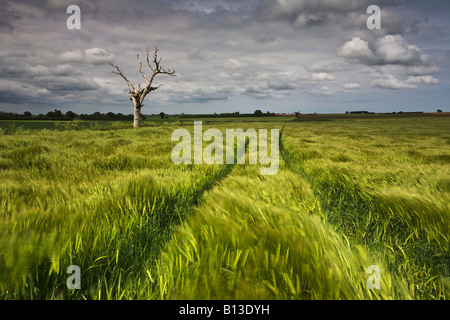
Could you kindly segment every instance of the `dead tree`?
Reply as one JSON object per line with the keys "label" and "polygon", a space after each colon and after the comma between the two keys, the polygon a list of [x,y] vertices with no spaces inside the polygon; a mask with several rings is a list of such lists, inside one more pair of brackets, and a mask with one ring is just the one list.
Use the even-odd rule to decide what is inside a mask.
{"label": "dead tree", "polygon": [[155,90],[159,89],[162,85],[156,86],[157,87],[152,86],[153,81],[158,74],[163,74],[171,76],[175,76],[175,69],[170,70],[162,67],[161,62],[162,58],[158,58],[158,49],[156,46],[152,61],[150,61],[149,50],[147,46],[147,54],[146,61],[148,66],[152,72],[151,76],[149,78],[143,70],[143,65],[138,53],[137,58],[140,66],[139,68],[139,72],[145,80],[146,84],[145,88],[141,89],[141,83],[138,83],[137,89],[125,75],[122,70],[117,66],[111,63],[108,64],[113,67],[118,71],[112,71],[112,73],[119,74],[126,82],[128,86],[129,90],[129,99],[133,102],[134,108],[134,119],[133,128],[139,128],[141,119],[141,109],[143,106],[143,102],[148,93]]}

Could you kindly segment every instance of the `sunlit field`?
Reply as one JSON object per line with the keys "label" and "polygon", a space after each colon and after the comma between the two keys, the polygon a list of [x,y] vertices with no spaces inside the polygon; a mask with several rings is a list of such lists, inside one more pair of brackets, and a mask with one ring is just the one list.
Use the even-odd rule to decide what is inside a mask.
{"label": "sunlit field", "polygon": [[352,245],[360,245],[367,249],[370,256],[382,258],[390,271],[407,282],[410,293],[413,297],[426,299],[449,298],[450,257],[449,252],[450,222],[450,124],[448,118],[433,119],[429,118],[412,118],[400,120],[396,119],[321,122],[311,123],[288,123],[283,133],[283,157],[289,164],[289,168],[308,181],[321,205],[325,220]]}
{"label": "sunlit field", "polygon": [[[202,129],[280,129],[280,170],[274,175],[260,175],[260,164],[210,165],[172,164],[171,152],[176,143],[170,140],[174,129],[183,128],[193,133],[193,120],[146,122],[141,129],[128,129],[132,124],[116,123],[77,127],[75,122],[39,129],[6,127],[0,133],[0,296],[4,299],[369,299],[450,299],[450,120],[446,117],[439,118],[339,119],[328,121],[205,121]],[[77,265],[81,271],[80,289],[69,289],[67,267]],[[380,289],[369,288],[367,267],[379,266],[381,283]]]}

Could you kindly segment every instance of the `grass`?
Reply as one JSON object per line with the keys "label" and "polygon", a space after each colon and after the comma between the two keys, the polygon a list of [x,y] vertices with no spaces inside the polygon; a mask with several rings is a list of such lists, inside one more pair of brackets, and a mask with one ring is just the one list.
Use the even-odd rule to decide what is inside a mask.
{"label": "grass", "polygon": [[[157,257],[162,246],[174,227],[205,190],[229,170],[226,166],[204,166],[176,167],[165,159],[164,155],[170,157],[171,145],[170,139],[164,146],[161,140],[170,138],[170,129],[163,128],[153,129],[149,128],[138,131],[128,130],[99,132],[89,130],[77,132],[37,131],[30,135],[18,134],[1,143],[2,182],[0,186],[0,231],[2,235],[0,245],[1,293],[4,298],[94,298],[113,297],[108,288],[125,277],[138,272],[142,267],[142,261],[151,261]],[[79,266],[83,271],[83,290],[69,292],[65,287],[66,268],[73,264]],[[120,297],[120,286],[115,288],[114,298]]]}
{"label": "grass", "polygon": [[373,254],[380,254],[387,263],[390,270],[408,281],[410,289],[416,298],[427,299],[448,298],[449,290],[450,263],[449,238],[450,214],[448,182],[449,173],[448,158],[450,151],[448,147],[449,128],[447,119],[404,119],[400,121],[391,119],[382,121],[367,120],[355,122],[343,121],[324,124],[289,123],[283,132],[284,142],[283,155],[292,169],[310,182],[324,209],[325,219],[354,243],[363,245]]}
{"label": "grass", "polygon": [[[4,299],[449,299],[449,277],[450,181],[448,168],[450,135],[447,117],[423,118],[337,120],[318,122],[257,122],[233,121],[203,122],[203,130],[217,127],[221,132],[233,128],[282,128],[280,169],[275,176],[260,176],[259,165],[175,165],[169,160],[174,143],[170,140],[173,130],[181,126],[193,133],[193,120],[156,123],[152,122],[138,130],[126,129],[123,123],[74,128],[71,124],[51,129],[2,131],[0,141],[0,297]],[[69,290],[66,285],[67,269],[72,264],[81,268],[81,289]],[[381,268],[381,290],[370,290],[367,285],[368,274],[364,271],[373,264]]]}
{"label": "grass", "polygon": [[[288,170],[284,170],[275,176],[260,177],[259,172],[248,166],[241,166],[215,188],[204,195],[195,215],[191,216],[176,233],[163,254],[159,268],[161,292],[160,298],[165,299],[344,299],[409,299],[410,295],[401,279],[394,278],[378,259],[369,256],[362,247],[352,248],[323,220],[320,206],[307,182]],[[366,268],[374,263],[383,269],[382,291],[370,291],[367,286]]]}
{"label": "grass", "polygon": [[[42,120],[0,120],[0,134],[13,134],[19,131],[25,130],[56,129],[60,131],[69,130],[81,130],[88,129],[95,130],[128,129],[132,127],[132,123],[128,121],[89,120],[77,120],[70,121]],[[201,121],[206,124],[209,123],[235,123],[252,122],[256,123],[265,122],[286,122],[295,119],[295,117],[231,117],[185,118],[181,118],[177,116],[170,116],[169,118],[161,119],[160,116],[149,116],[141,122],[141,127],[150,127],[170,124],[175,125],[191,125],[195,121]]]}

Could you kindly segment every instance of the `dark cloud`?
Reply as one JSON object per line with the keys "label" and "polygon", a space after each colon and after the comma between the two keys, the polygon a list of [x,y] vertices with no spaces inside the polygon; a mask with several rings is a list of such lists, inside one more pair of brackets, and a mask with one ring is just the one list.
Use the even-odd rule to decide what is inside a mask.
{"label": "dark cloud", "polygon": [[276,39],[276,37],[270,36],[252,36],[252,39],[256,42],[260,44],[267,44],[275,41]]}
{"label": "dark cloud", "polygon": [[286,0],[282,1],[272,1],[262,4],[258,13],[258,17],[260,21],[267,21],[286,20],[295,28],[300,28],[310,26],[336,23],[340,20],[344,21],[348,14],[352,12],[364,12],[370,4],[371,0],[349,0],[345,1],[327,0]]}
{"label": "dark cloud", "polygon": [[202,51],[198,48],[189,48],[188,53],[188,59],[191,60],[197,60],[201,61],[205,60],[205,57]]}
{"label": "dark cloud", "polygon": [[17,20],[22,18],[22,14],[18,11],[13,9],[6,1],[2,0],[1,2],[0,0],[0,32],[12,32],[14,28],[13,23],[14,20]]}
{"label": "dark cloud", "polygon": [[346,30],[362,30],[366,29],[366,23],[369,16],[366,9],[371,5],[376,4],[380,5],[382,26],[381,30],[375,32],[380,35],[393,34],[403,34],[418,33],[420,28],[420,24],[427,20],[422,18],[413,17],[408,13],[401,10],[393,11],[400,5],[401,1],[378,1],[375,3],[371,0],[348,0],[344,1],[328,0],[274,0],[261,5],[258,12],[258,18],[260,22],[285,21],[291,25],[294,29],[303,29],[311,27],[329,25],[338,26]]}
{"label": "dark cloud", "polygon": [[67,77],[59,76],[41,76],[33,79],[33,83],[38,86],[47,90],[54,93],[61,93],[85,91],[89,91],[99,89],[98,84],[88,77],[78,76],[71,76]]}
{"label": "dark cloud", "polygon": [[[409,89],[408,93],[424,94],[422,86],[433,85],[439,93],[429,100],[443,99],[450,69],[448,55],[448,20],[443,11],[450,6],[445,2],[434,0],[428,2],[395,0],[391,1],[347,0],[226,0],[132,0],[126,1],[112,0],[80,1],[58,0],[26,0],[10,1],[0,0],[0,89],[1,107],[6,108],[8,103],[47,106],[58,104],[83,108],[81,101],[115,112],[130,107],[126,85],[122,78],[113,74],[107,63],[113,60],[135,84],[143,81],[135,54],[145,55],[145,47],[158,45],[164,66],[177,69],[178,78],[157,77],[156,83],[165,85],[148,97],[151,108],[164,107],[179,111],[185,105],[193,106],[204,101],[194,112],[214,107],[219,110],[245,104],[238,101],[264,100],[297,107],[298,101],[328,98],[327,103],[339,103],[345,94],[362,100],[379,99],[376,89]],[[382,10],[382,30],[368,30],[366,8],[372,4],[378,4]],[[76,4],[81,8],[81,30],[66,29],[67,5]]]}

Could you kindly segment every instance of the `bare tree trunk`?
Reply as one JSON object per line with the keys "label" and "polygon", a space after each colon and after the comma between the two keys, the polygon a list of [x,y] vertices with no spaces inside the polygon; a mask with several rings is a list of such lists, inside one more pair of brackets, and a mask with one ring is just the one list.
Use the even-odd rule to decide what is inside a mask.
{"label": "bare tree trunk", "polygon": [[141,115],[141,107],[143,106],[136,103],[134,103],[134,117],[133,128],[138,128],[140,127]]}
{"label": "bare tree trunk", "polygon": [[125,80],[128,86],[129,90],[129,99],[133,102],[134,108],[134,117],[133,128],[139,128],[141,119],[141,109],[143,106],[143,102],[148,93],[152,91],[156,90],[162,86],[160,85],[156,87],[151,86],[154,79],[158,74],[165,74],[171,76],[175,76],[175,69],[171,70],[166,69],[161,66],[161,62],[162,58],[158,58],[157,54],[159,49],[156,46],[154,54],[153,61],[154,66],[150,63],[149,50],[147,46],[147,63],[152,73],[149,79],[146,74],[142,69],[143,65],[138,54],[137,57],[139,64],[139,71],[144,79],[146,83],[146,87],[141,90],[141,83],[138,84],[137,88],[127,79],[120,68],[113,64],[109,62],[110,66],[114,67],[117,71],[112,71],[113,73],[118,74]]}

